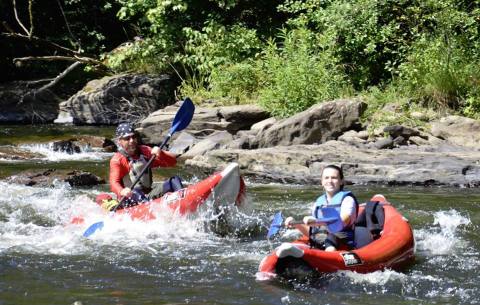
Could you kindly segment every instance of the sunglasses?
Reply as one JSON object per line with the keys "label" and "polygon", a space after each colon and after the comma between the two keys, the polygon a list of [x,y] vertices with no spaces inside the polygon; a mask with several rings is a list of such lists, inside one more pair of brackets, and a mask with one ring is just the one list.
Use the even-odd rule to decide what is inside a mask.
{"label": "sunglasses", "polygon": [[132,140],[130,139],[136,140],[137,136],[136,138],[136,135],[132,135],[128,136],[122,137],[120,139],[127,141]]}

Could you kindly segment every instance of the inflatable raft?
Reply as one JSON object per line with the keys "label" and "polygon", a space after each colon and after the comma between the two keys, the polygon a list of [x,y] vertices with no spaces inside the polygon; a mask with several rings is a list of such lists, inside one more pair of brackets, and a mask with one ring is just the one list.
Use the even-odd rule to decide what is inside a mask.
{"label": "inflatable raft", "polygon": [[[156,219],[155,214],[162,210],[169,210],[182,216],[196,212],[201,205],[208,201],[213,202],[213,206],[217,208],[231,206],[240,206],[243,200],[245,193],[245,184],[243,179],[240,175],[238,164],[232,162],[223,170],[214,174],[199,182],[174,192],[168,193],[157,199],[131,207],[119,209],[114,214],[119,215],[128,214],[132,219],[146,221]],[[71,223],[80,224],[84,223],[84,216],[80,215],[72,218]],[[107,210],[104,214],[108,215]]]}
{"label": "inflatable raft", "polygon": [[[357,224],[355,230],[355,240],[358,248],[348,251],[342,250],[330,252],[310,247],[307,237],[290,243],[284,243],[261,261],[259,268],[259,278],[268,279],[278,275],[284,277],[291,278],[297,272],[316,271],[322,273],[330,273],[345,270],[366,273],[388,268],[399,269],[414,261],[414,238],[412,230],[406,218],[401,215],[382,195],[375,195],[368,204],[375,204],[384,217],[383,222],[376,226],[378,237],[374,239],[375,232],[371,232],[364,226]],[[366,209],[366,204],[361,204],[359,211],[359,220]]]}

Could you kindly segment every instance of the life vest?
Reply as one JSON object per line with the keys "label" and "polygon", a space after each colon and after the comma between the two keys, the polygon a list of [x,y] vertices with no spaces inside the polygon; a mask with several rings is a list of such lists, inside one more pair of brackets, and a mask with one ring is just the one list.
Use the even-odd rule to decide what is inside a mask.
{"label": "life vest", "polygon": [[[312,212],[312,216],[316,218],[321,218],[321,209],[325,207],[334,208],[337,212],[340,216],[342,202],[345,197],[349,196],[353,198],[356,206],[356,214],[358,214],[358,209],[359,207],[358,202],[352,192],[348,191],[340,191],[334,195],[334,196],[331,200],[331,202],[327,202],[326,194],[321,195],[316,201],[314,205],[314,208]],[[353,221],[352,224],[344,227],[342,231],[353,228]]]}
{"label": "life vest", "polygon": [[[130,169],[129,174],[124,176],[122,180],[124,187],[129,187],[130,189],[133,184],[133,181],[135,181],[141,172],[141,170],[145,167],[148,162],[144,155],[140,151],[140,156],[136,161],[123,149],[121,148],[117,151],[127,158],[129,165]],[[137,185],[147,194],[151,189],[153,181],[152,172],[151,168],[148,168],[146,173],[141,177]]]}

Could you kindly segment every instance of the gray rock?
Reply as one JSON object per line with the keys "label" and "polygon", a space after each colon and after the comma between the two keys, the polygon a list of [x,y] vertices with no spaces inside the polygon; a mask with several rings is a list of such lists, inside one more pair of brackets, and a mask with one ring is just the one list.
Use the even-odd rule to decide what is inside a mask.
{"label": "gray rock", "polygon": [[61,101],[61,99],[48,89],[42,91],[38,93],[28,86],[28,82],[18,82],[0,84],[0,123],[52,123],[58,114],[58,106]]}
{"label": "gray rock", "polygon": [[218,131],[213,133],[197,143],[189,150],[185,154],[181,157],[185,159],[196,157],[194,156],[202,155],[209,151],[219,149],[229,143],[233,140],[233,136],[226,131]]}
{"label": "gray rock", "polygon": [[400,136],[403,137],[404,140],[408,140],[410,136],[418,136],[421,134],[418,130],[400,125],[390,125],[392,126],[388,126],[384,127],[384,132],[388,134],[394,139]]}
{"label": "gray rock", "polygon": [[407,143],[407,141],[405,137],[401,135],[397,136],[397,137],[393,139],[393,142],[394,146],[406,145]]}
{"label": "gray rock", "polygon": [[386,137],[388,138],[381,138],[378,140],[374,142],[372,142],[370,147],[378,149],[390,149],[394,147],[394,143],[392,138],[390,137]]}
{"label": "gray rock", "polygon": [[351,129],[359,129],[360,125],[359,119],[367,105],[358,100],[335,100],[337,101],[328,102],[315,105],[303,112],[297,114],[287,119],[281,120],[258,134],[258,139],[259,147],[270,147],[280,145],[310,144],[319,143],[323,143],[332,139],[336,139],[344,132]]}
{"label": "gray rock", "polygon": [[341,141],[329,141],[320,145],[303,145],[281,146],[251,150],[234,150],[222,149],[210,151],[204,155],[198,155],[191,159],[186,161],[186,165],[207,171],[217,170],[229,162],[238,162],[243,173],[264,181],[269,180],[281,182],[316,184],[320,183],[320,174],[323,167],[328,164],[337,164],[342,166],[348,183],[361,184],[408,185],[440,185],[472,187],[480,186],[480,153],[476,151],[455,150],[455,147],[450,146],[439,151],[423,151],[414,146],[404,146],[400,149],[378,150],[360,149]]}
{"label": "gray rock", "polygon": [[62,152],[64,152],[68,154],[80,153],[81,150],[80,147],[74,144],[73,141],[69,140],[63,140],[59,141],[55,141],[52,143],[52,147],[53,151]]}
{"label": "gray rock", "polygon": [[476,150],[480,150],[480,121],[458,116],[448,116],[432,123],[431,128],[431,132],[433,136],[446,140],[456,145],[472,148]]}
{"label": "gray rock", "polygon": [[122,121],[127,121],[136,122],[146,117],[152,112],[158,109],[174,103],[174,85],[169,76],[154,76],[130,74],[122,74],[91,81],[81,90],[60,105],[59,121],[71,120],[74,124],[116,124]]}
{"label": "gray rock", "polygon": [[71,186],[76,187],[92,186],[105,183],[105,181],[97,176],[92,174],[88,172],[59,170],[53,169],[49,169],[50,170],[32,172],[28,171],[22,172],[8,178],[7,177],[7,181],[11,183],[22,184],[28,186],[40,186],[49,187],[53,186],[55,181],[61,181],[69,183]]}
{"label": "gray rock", "polygon": [[182,154],[186,152],[192,147],[199,141],[196,137],[187,132],[181,131],[178,135],[171,143],[169,149],[169,151],[174,153],[177,154]]}
{"label": "gray rock", "polygon": [[254,124],[251,126],[251,130],[254,130],[259,131],[264,130],[270,127],[277,122],[277,119],[273,117],[271,117]]}
{"label": "gray rock", "polygon": [[[240,130],[247,130],[255,123],[264,119],[269,116],[264,110],[254,105],[243,105],[239,106],[226,106],[214,108],[196,107],[194,116],[187,130],[195,130],[199,132],[203,130],[216,130],[227,131],[232,134],[236,133]],[[177,103],[176,105],[164,108],[151,114],[145,119],[141,121],[140,126],[138,130],[141,134],[143,140],[147,143],[158,143],[165,136],[169,129],[172,121],[177,112],[180,103]]]}

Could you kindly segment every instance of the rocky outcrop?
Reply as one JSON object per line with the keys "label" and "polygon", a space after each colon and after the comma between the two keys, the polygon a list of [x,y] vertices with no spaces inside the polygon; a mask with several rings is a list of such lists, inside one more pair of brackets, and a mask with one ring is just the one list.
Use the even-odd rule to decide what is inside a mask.
{"label": "rocky outcrop", "polygon": [[319,184],[323,167],[329,164],[336,164],[342,167],[349,183],[360,184],[415,185],[429,186],[434,185],[442,185],[472,187],[480,186],[480,153],[462,150],[452,150],[450,145],[432,152],[414,145],[385,150],[377,150],[365,148],[359,148],[341,141],[329,141],[319,145],[303,145],[281,146],[251,150],[237,150],[223,149],[210,151],[204,155],[197,155],[192,159],[185,161],[187,166],[210,172],[218,169],[230,162],[238,162],[243,173],[261,181],[276,181],[292,183]]}
{"label": "rocky outcrop", "polygon": [[66,140],[55,141],[51,143],[52,149],[54,151],[64,152],[70,154],[79,153],[86,148],[88,151],[92,148],[100,149],[105,152],[115,152],[117,149],[116,144],[111,140],[107,138],[103,137],[86,135],[82,135],[72,139]]}
{"label": "rocky outcrop", "polygon": [[[183,140],[178,143],[173,139],[172,144],[186,161],[186,166],[210,173],[221,168],[230,162],[238,162],[244,174],[256,179],[294,183],[319,184],[322,167],[328,164],[336,164],[342,166],[350,183],[362,184],[411,185],[442,185],[471,187],[480,186],[480,155],[475,135],[471,135],[479,121],[460,120],[436,126],[436,132],[399,125],[390,125],[379,128],[376,133],[370,135],[360,123],[360,116],[365,106],[360,100],[341,100],[318,105],[289,119],[279,120],[269,118],[251,125],[249,129],[230,133],[233,129],[227,130],[228,122],[220,122],[214,114],[220,109],[197,109],[200,115],[194,117],[195,123],[190,125],[178,138]],[[172,108],[169,113],[162,111],[164,126],[170,123],[176,111]],[[451,122],[452,118],[438,121]],[[148,127],[156,126],[152,121]]]}
{"label": "rocky outcrop", "polygon": [[283,146],[286,145],[322,143],[337,138],[346,131],[361,128],[359,120],[361,115],[366,108],[366,104],[357,100],[339,100],[335,101],[317,104],[308,109],[289,118],[280,121],[261,131],[257,136],[258,147],[270,147],[279,145]]}
{"label": "rocky outcrop", "polygon": [[[227,106],[215,108],[196,107],[193,118],[187,130],[195,130],[199,131],[208,130],[223,130],[235,135],[240,130],[250,129],[252,125],[269,117],[268,113],[257,106],[253,105],[242,105],[238,106]],[[141,133],[143,142],[148,143],[161,143],[163,139],[167,134],[170,128],[172,122],[177,112],[180,103],[160,110],[153,113],[141,122],[137,130]]]}
{"label": "rocky outcrop", "polygon": [[468,147],[476,150],[480,150],[480,122],[472,119],[458,116],[449,116],[433,122],[431,128],[432,135],[445,140],[453,144],[460,146]]}
{"label": "rocky outcrop", "polygon": [[116,124],[122,121],[127,121],[136,122],[148,116],[148,114],[166,106],[174,103],[174,93],[175,85],[168,75],[155,76],[132,74],[125,74],[113,76],[91,81],[80,91],[61,104],[57,123],[64,123],[68,122],[76,124]]}
{"label": "rocky outcrop", "polygon": [[38,92],[32,89],[29,82],[23,82],[19,81],[0,85],[0,123],[52,123],[58,114],[58,106],[61,101],[60,98],[48,89]]}
{"label": "rocky outcrop", "polygon": [[[197,107],[192,121],[186,129],[174,135],[169,144],[171,151],[180,154],[187,167],[202,170],[206,173],[221,169],[228,162],[238,162],[244,175],[264,181],[316,184],[320,183],[320,173],[324,166],[332,163],[342,166],[349,183],[363,184],[410,185],[441,185],[471,187],[480,186],[480,121],[453,116],[439,119],[421,128],[413,128],[397,124],[378,127],[371,134],[360,122],[360,117],[366,106],[360,99],[349,100],[337,100],[316,105],[305,111],[287,119],[269,118],[268,114],[257,106],[247,105],[212,108]],[[179,107],[178,103],[155,112],[140,122],[138,130],[144,143],[157,144],[162,142],[169,129]],[[65,150],[75,152],[75,145],[84,145],[115,149],[114,143],[105,139],[71,139],[72,143],[62,143]],[[29,159],[27,154],[19,154],[18,159]],[[60,178],[76,185],[75,179]]]}
{"label": "rocky outcrop", "polygon": [[21,184],[28,186],[37,186],[50,187],[54,185],[55,181],[60,181],[65,182],[69,184],[74,187],[85,186],[92,186],[105,183],[105,181],[97,176],[92,174],[88,172],[76,171],[71,171],[50,169],[44,171],[32,172],[28,171],[19,173],[14,176],[8,177],[7,182]]}

